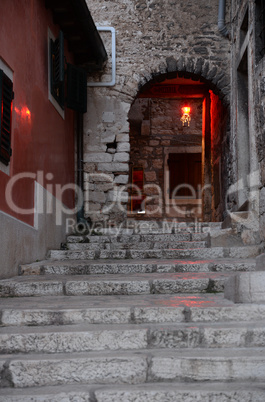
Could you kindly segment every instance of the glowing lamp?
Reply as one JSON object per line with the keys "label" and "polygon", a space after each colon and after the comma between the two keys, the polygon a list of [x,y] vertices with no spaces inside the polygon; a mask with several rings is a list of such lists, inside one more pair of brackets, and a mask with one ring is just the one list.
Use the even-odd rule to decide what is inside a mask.
{"label": "glowing lamp", "polygon": [[190,116],[190,112],[191,108],[186,106],[181,109],[182,111],[182,116],[180,120],[182,121],[183,126],[188,125],[186,126],[190,126],[191,117]]}

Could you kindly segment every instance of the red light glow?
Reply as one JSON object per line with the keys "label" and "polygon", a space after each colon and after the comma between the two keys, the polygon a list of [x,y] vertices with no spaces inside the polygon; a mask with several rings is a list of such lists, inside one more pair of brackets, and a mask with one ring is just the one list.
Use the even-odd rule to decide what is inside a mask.
{"label": "red light glow", "polygon": [[184,114],[190,114],[191,108],[189,107],[183,107],[182,110]]}
{"label": "red light glow", "polygon": [[29,122],[30,124],[31,122],[31,112],[27,106],[24,106],[21,108],[16,107],[14,108],[16,113],[19,117],[25,121]]}

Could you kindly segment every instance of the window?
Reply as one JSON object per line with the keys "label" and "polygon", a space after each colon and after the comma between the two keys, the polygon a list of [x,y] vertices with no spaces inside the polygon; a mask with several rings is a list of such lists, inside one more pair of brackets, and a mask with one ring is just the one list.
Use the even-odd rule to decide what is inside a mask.
{"label": "window", "polygon": [[13,90],[13,84],[10,78],[0,69],[0,101],[1,105],[0,124],[0,161],[6,165],[8,165],[10,161],[10,158],[12,154],[11,143],[11,134],[12,112],[12,102],[14,97]]}
{"label": "window", "polygon": [[[87,109],[87,75],[85,70],[81,68],[65,62],[66,60],[64,54],[64,36],[62,31],[60,31],[58,38],[55,38],[49,29],[48,35],[49,41],[49,99],[60,114],[64,118],[65,101],[68,108],[69,108],[81,113],[86,113]],[[65,94],[65,89],[67,89],[66,97]],[[68,69],[65,71],[66,64]],[[65,84],[67,79],[67,85]]]}
{"label": "window", "polygon": [[50,90],[51,94],[63,110],[64,108],[64,38],[61,30],[58,38],[54,40],[54,39],[50,38]]}

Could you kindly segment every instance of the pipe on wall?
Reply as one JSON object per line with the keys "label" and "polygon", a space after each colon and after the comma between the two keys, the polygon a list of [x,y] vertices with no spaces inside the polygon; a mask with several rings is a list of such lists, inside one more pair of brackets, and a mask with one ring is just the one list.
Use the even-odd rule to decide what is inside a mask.
{"label": "pipe on wall", "polygon": [[[77,112],[76,115],[76,121],[77,143],[77,185],[83,195],[84,189],[84,181],[83,160],[83,114]],[[79,202],[77,214],[77,223],[84,222],[84,209],[83,198],[82,200],[78,199]]]}
{"label": "pipe on wall", "polygon": [[218,18],[218,28],[221,34],[225,37],[229,37],[229,33],[226,27],[225,22],[225,14],[226,4],[226,0],[219,0]]}

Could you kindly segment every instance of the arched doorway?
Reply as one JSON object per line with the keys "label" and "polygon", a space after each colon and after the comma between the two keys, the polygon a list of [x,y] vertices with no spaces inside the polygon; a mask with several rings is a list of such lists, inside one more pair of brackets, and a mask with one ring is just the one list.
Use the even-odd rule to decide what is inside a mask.
{"label": "arched doorway", "polygon": [[[211,86],[204,79],[191,73],[184,73],[178,72],[172,79],[169,75],[163,74],[142,87],[132,105],[129,113],[130,133],[130,201],[128,207],[128,216],[140,219],[151,219],[172,218],[181,221],[198,220],[211,221],[222,220],[222,215],[224,208],[224,185],[222,185],[222,173],[226,168],[222,148],[222,140],[226,125],[227,113],[218,96],[211,90]],[[186,122],[183,114],[187,113]]]}

